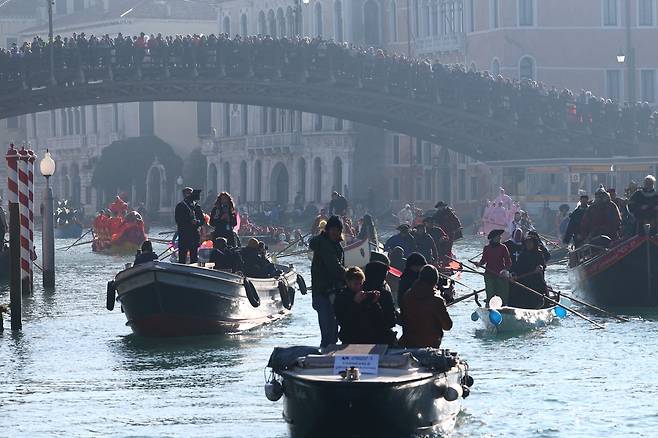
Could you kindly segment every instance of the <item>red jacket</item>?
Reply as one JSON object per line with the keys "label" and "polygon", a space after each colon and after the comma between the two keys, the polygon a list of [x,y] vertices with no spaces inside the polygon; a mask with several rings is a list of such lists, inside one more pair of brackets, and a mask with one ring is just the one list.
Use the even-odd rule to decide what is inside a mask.
{"label": "red jacket", "polygon": [[484,248],[480,264],[486,266],[486,272],[498,275],[501,271],[509,269],[512,264],[509,252],[506,246],[502,244],[498,244],[493,247],[491,244],[484,247]]}

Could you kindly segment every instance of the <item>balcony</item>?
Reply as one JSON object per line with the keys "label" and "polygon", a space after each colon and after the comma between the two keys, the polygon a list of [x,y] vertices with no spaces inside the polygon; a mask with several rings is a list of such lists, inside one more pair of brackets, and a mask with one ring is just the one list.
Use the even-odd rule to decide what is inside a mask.
{"label": "balcony", "polygon": [[459,32],[419,38],[415,39],[412,45],[414,52],[416,56],[425,56],[448,52],[463,52],[465,48],[465,35],[463,32]]}

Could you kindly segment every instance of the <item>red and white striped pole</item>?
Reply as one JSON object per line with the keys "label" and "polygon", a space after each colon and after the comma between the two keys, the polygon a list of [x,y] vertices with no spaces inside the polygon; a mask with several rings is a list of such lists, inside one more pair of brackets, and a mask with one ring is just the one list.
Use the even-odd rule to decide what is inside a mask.
{"label": "red and white striped pole", "polygon": [[7,179],[9,195],[9,230],[10,252],[10,269],[11,273],[10,288],[11,312],[11,326],[12,330],[20,330],[22,327],[22,297],[21,288],[20,232],[19,191],[19,179],[18,166],[19,156],[13,144],[10,144],[10,148],[7,152],[6,158],[7,162]]}
{"label": "red and white striped pole", "polygon": [[20,210],[20,232],[21,254],[21,270],[22,290],[23,294],[31,292],[30,283],[31,250],[30,246],[29,219],[29,195],[28,191],[29,179],[28,173],[29,157],[27,152],[23,146],[22,146],[18,153],[19,154],[18,167],[18,190]]}
{"label": "red and white striped pole", "polygon": [[32,261],[36,258],[34,253],[35,249],[34,242],[34,175],[35,163],[37,156],[33,150],[29,148],[28,153],[28,188],[29,234],[30,260],[30,287],[33,291],[34,265]]}

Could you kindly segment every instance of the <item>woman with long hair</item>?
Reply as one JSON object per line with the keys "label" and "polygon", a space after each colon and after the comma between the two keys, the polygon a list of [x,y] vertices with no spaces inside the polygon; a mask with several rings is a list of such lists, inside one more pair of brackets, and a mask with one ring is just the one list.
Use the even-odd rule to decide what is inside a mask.
{"label": "woman with long hair", "polygon": [[361,227],[358,236],[359,239],[367,239],[371,242],[377,246],[379,244],[377,231],[372,217],[370,214],[365,214],[363,217]]}
{"label": "woman with long hair", "polygon": [[214,205],[211,211],[209,224],[214,227],[213,237],[213,241],[218,238],[222,237],[226,239],[229,246],[232,247],[236,246],[233,229],[237,224],[237,215],[233,200],[231,196],[228,192],[221,192],[217,197]]}

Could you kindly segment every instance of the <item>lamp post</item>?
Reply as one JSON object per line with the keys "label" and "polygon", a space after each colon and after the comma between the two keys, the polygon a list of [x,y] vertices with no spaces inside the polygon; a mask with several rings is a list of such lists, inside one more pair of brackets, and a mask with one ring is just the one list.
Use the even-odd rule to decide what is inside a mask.
{"label": "lamp post", "polygon": [[173,206],[176,206],[178,197],[182,189],[184,181],[182,177],[183,176],[178,176],[176,180],[176,187],[175,194],[173,198]]}
{"label": "lamp post", "polygon": [[47,4],[48,18],[48,32],[49,50],[49,54],[50,76],[51,84],[55,84],[54,52],[53,22],[53,6],[54,0],[46,0]]}
{"label": "lamp post", "polygon": [[56,169],[56,165],[47,149],[44,158],[39,162],[40,172],[46,179],[46,186],[44,194],[42,213],[42,249],[43,271],[43,287],[54,287],[55,283],[55,266],[54,259],[55,255],[54,240],[53,193],[49,183],[49,178],[54,175]]}

